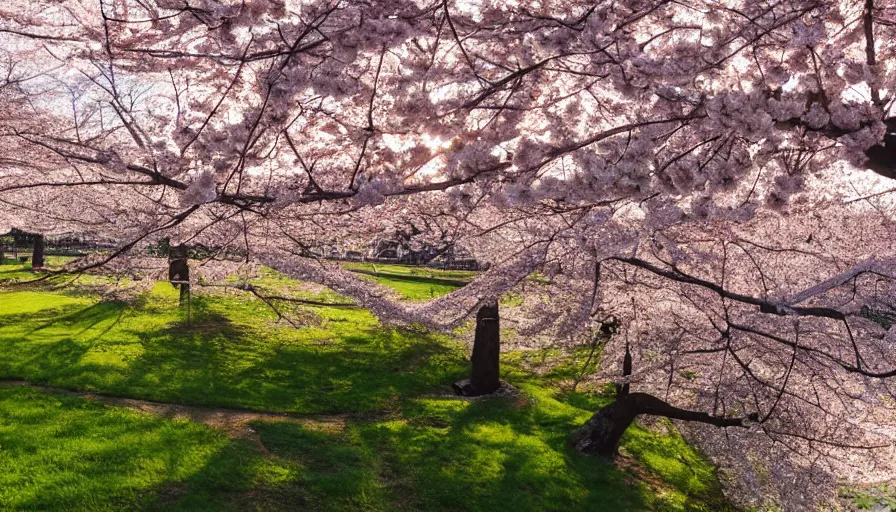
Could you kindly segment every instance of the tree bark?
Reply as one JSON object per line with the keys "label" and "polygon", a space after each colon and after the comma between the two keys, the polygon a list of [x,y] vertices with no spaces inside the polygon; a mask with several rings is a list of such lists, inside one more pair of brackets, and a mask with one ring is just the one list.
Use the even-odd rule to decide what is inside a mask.
{"label": "tree bark", "polygon": [[[678,408],[654,396],[644,393],[630,393],[630,383],[616,384],[616,401],[601,408],[581,427],[571,434],[569,441],[572,446],[580,452],[612,458],[616,455],[619,442],[625,431],[639,415],[646,414],[687,421],[695,421],[714,425],[720,427],[745,427],[750,422],[758,421],[758,415],[754,413],[744,417],[718,417],[705,413]],[[627,343],[623,364],[623,378],[632,375],[632,357]]]}
{"label": "tree bark", "polygon": [[643,393],[631,393],[617,397],[617,401],[600,409],[580,428],[571,435],[570,442],[577,450],[610,458],[614,457],[620,440],[625,431],[639,415],[646,414],[687,421],[695,421],[714,425],[720,427],[745,427],[749,421],[758,421],[757,415],[753,414],[747,417],[717,417],[704,413],[677,408],[654,396]]}
{"label": "tree bark", "polygon": [[35,234],[33,240],[32,263],[32,268],[40,268],[44,267],[44,239],[43,235]]}
{"label": "tree bark", "polygon": [[468,396],[476,396],[494,393],[500,388],[500,332],[499,311],[497,301],[493,301],[482,306],[477,313],[473,351],[471,356],[472,368],[471,378],[454,384],[454,389],[458,394]]}
{"label": "tree bark", "polygon": [[618,444],[625,431],[631,424],[637,416],[637,412],[629,402],[623,398],[601,408],[581,427],[570,436],[570,444],[578,451],[589,454],[595,454],[612,459],[615,456]]}
{"label": "tree bark", "polygon": [[889,118],[884,121],[887,127],[887,133],[885,134],[883,143],[873,146],[864,152],[869,159],[866,164],[867,168],[881,175],[892,179],[896,179],[896,133],[896,118]]}
{"label": "tree bark", "polygon": [[188,249],[186,245],[181,244],[176,246],[171,246],[169,250],[169,281],[172,281],[172,285],[180,290],[180,303],[182,306],[189,297],[190,289],[189,280]]}

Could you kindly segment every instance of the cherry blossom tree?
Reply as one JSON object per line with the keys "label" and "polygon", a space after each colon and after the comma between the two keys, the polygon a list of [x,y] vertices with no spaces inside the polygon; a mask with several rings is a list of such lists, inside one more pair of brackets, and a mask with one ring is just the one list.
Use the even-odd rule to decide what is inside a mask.
{"label": "cherry blossom tree", "polygon": [[[887,385],[896,365],[889,354],[892,188],[896,167],[893,103],[896,6],[890,0],[673,1],[597,2],[203,0],[187,3],[164,0],[13,0],[0,7],[0,145],[0,222],[37,233],[78,232],[120,241],[116,250],[77,262],[68,270],[129,269],[144,265],[143,248],[162,239],[212,248],[210,260],[238,252],[247,266],[263,264],[300,279],[326,284],[388,321],[451,329],[512,288],[524,292],[517,330],[570,341],[605,344],[603,372],[618,382],[617,403],[597,413],[574,440],[581,450],[612,454],[621,431],[638,415],[657,415],[729,429],[693,430],[708,452],[737,472],[746,490],[764,468],[746,463],[750,449],[721,450],[728,442],[763,448],[758,460],[780,461],[781,472],[824,464],[829,475],[847,471],[847,451],[882,455],[890,444]],[[463,244],[492,267],[464,289],[424,304],[404,304],[334,263],[310,258],[312,248],[340,240],[360,243],[410,225],[426,227],[420,241]]]}
{"label": "cherry blossom tree", "polygon": [[[867,254],[886,250],[892,235],[892,220],[873,210],[835,205],[816,211],[794,207],[785,214],[760,214],[745,223],[721,221],[700,228],[679,225],[652,232],[651,238],[632,236],[629,249],[604,257],[603,237],[551,233],[555,241],[542,269],[542,280],[525,282],[523,311],[515,313],[521,335],[566,339],[574,347],[597,342],[603,349],[600,378],[617,382],[617,401],[601,410],[570,440],[581,450],[611,455],[621,433],[639,415],[663,416],[688,422],[687,432],[738,478],[743,496],[774,496],[787,510],[830,497],[819,490],[833,488],[836,477],[863,481],[892,478],[892,401],[889,382],[896,365],[887,341],[892,325],[890,292],[893,274],[888,262]],[[612,324],[617,332],[610,337],[604,328]]]}

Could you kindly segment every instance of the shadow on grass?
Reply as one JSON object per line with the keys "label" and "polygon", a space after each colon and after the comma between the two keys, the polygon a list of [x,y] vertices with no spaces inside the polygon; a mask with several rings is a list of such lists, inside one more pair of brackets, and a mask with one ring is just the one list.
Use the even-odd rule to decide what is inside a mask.
{"label": "shadow on grass", "polygon": [[114,318],[113,322],[107,324],[95,338],[102,336],[118,324],[127,309],[127,304],[122,301],[103,301],[69,313],[57,314],[50,314],[47,322],[37,325],[29,334],[57,325],[62,325],[73,331],[77,330],[76,336],[83,334],[100,324]]}
{"label": "shadow on grass", "polygon": [[259,422],[256,427],[266,448],[278,456],[297,461],[314,470],[301,481],[333,510],[384,509],[442,511],[510,510],[519,511],[575,510],[648,510],[644,489],[625,485],[624,473],[597,459],[579,460],[565,451],[560,433],[545,435],[531,417],[532,411],[526,408],[519,409],[502,399],[469,403],[453,400],[426,400],[409,404],[404,411],[405,419],[353,424],[344,432],[311,431],[293,424]]}
{"label": "shadow on grass", "polygon": [[217,510],[262,508],[340,510],[649,510],[716,510],[712,470],[676,436],[636,428],[625,437],[625,448],[652,472],[663,477],[661,493],[613,465],[568,450],[565,437],[607,399],[575,392],[556,398],[519,369],[508,374],[525,392],[522,396],[472,400],[416,397],[447,387],[468,370],[462,348],[444,338],[385,328],[367,312],[316,309],[320,323],[300,329],[274,325],[271,313],[256,302],[227,297],[195,298],[192,324],[186,325],[170,287],[132,303],[94,303],[57,294],[26,292],[0,295],[12,309],[0,315],[0,376],[151,400],[309,413],[392,411],[386,419],[349,422],[346,429],[319,429],[294,424],[259,422],[255,427],[269,456],[260,459],[256,447],[193,424],[104,412],[88,402],[57,398],[68,409],[84,409],[63,415],[21,404],[0,414],[0,508],[61,509],[68,495],[79,501],[69,509],[126,509]]}
{"label": "shadow on grass", "polygon": [[[683,494],[674,480],[671,499],[663,498],[609,463],[573,452],[565,447],[565,434],[582,419],[582,411],[552,399],[542,389],[528,388],[530,397],[506,397],[472,401],[443,398],[404,401],[401,415],[379,421],[301,425],[297,423],[254,421],[263,450],[246,441],[229,439],[222,433],[191,422],[168,420],[68,396],[47,393],[28,388],[0,388],[0,510],[326,510],[330,511],[391,510],[466,511],[493,510],[536,511],[565,510],[722,510],[701,494]],[[680,451],[665,453],[661,448],[656,455],[680,458]]]}
{"label": "shadow on grass", "polygon": [[[312,431],[296,424],[259,422],[255,425],[266,448],[277,456],[296,461],[313,471],[300,481],[319,498],[330,504],[331,510],[384,509],[442,511],[548,511],[725,510],[725,505],[718,488],[685,478],[659,481],[660,492],[645,485],[643,479],[598,458],[581,455],[566,447],[567,434],[588,417],[589,412],[554,399],[543,389],[526,385],[526,395],[519,397],[499,397],[472,401],[448,398],[415,399],[402,402],[401,414],[381,421],[351,422],[346,430]],[[677,460],[681,452],[668,453],[663,446],[650,446],[650,432],[640,437],[638,456]],[[710,466],[693,453],[697,469]],[[700,476],[716,483],[715,474]]]}
{"label": "shadow on grass", "polygon": [[557,510],[647,510],[647,489],[626,485],[624,474],[602,460],[578,456],[566,448],[566,436],[581,415],[580,411],[553,403],[535,405],[524,399],[494,398],[469,402],[450,399],[421,400],[410,402],[404,411],[407,421],[385,422],[362,429],[364,437],[384,453],[389,465],[396,470],[399,493],[410,498],[411,508],[448,511],[501,510],[528,511]]}
{"label": "shadow on grass", "polygon": [[237,324],[218,314],[206,312],[198,315],[199,320],[189,327],[172,326],[157,330],[132,332],[140,341],[142,352],[129,366],[129,375],[122,387],[157,394],[160,399],[174,398],[189,402],[304,413],[363,412],[389,408],[399,396],[422,393],[440,385],[449,385],[462,368],[461,354],[442,342],[428,336],[417,336],[412,339],[397,331],[374,327],[358,330],[354,333],[317,332],[317,336],[299,340],[271,339],[269,334],[294,334],[277,329],[268,334]]}
{"label": "shadow on grass", "polygon": [[[302,469],[294,485],[301,489],[302,501],[308,509],[334,511],[381,510],[392,510],[397,508],[390,504],[389,482],[383,480],[380,470],[379,455],[350,431],[345,431],[340,428],[312,428],[293,423],[260,421],[253,424],[266,450],[276,457],[290,462]],[[296,510],[300,508],[283,507]]]}
{"label": "shadow on grass", "polygon": [[169,508],[180,510],[246,510],[260,499],[277,499],[280,495],[268,496],[267,491],[275,491],[295,477],[295,470],[287,465],[265,458],[248,442],[229,439],[223,434],[203,426],[187,422],[166,420],[77,398],[46,393],[26,388],[0,388],[0,500],[0,510],[156,510]]}
{"label": "shadow on grass", "polygon": [[365,270],[363,269],[351,269],[352,272],[390,280],[439,285],[447,286],[457,288],[462,287],[469,284],[470,280],[448,279],[424,275],[406,274]]}
{"label": "shadow on grass", "polygon": [[[194,298],[191,324],[186,324],[174,301],[142,299],[132,304],[122,302],[68,303],[71,299],[58,294],[55,302],[46,298],[43,310],[22,303],[27,313],[0,316],[0,348],[6,355],[0,359],[0,376],[66,387],[161,401],[307,413],[362,412],[392,408],[400,396],[414,396],[447,386],[465,373],[462,349],[444,338],[381,327],[367,312],[324,311],[322,325],[299,329],[272,325],[269,311],[253,309],[255,305],[226,297]],[[34,297],[27,293],[22,296],[25,303]]]}

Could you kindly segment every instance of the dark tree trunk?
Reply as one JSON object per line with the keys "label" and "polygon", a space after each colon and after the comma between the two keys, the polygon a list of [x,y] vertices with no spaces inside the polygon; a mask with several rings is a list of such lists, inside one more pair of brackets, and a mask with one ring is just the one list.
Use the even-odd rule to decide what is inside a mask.
{"label": "dark tree trunk", "polygon": [[44,240],[43,235],[38,234],[34,236],[32,256],[32,268],[42,268],[44,265]]}
{"label": "dark tree trunk", "polygon": [[174,287],[180,289],[180,302],[182,306],[189,297],[190,291],[189,279],[188,250],[187,245],[181,244],[176,246],[171,246],[169,250],[169,279]]}
{"label": "dark tree trunk", "polygon": [[882,144],[875,145],[865,151],[865,154],[869,159],[866,164],[867,168],[881,175],[892,179],[896,178],[896,133],[896,118],[889,118],[884,120],[887,127],[886,133]]}
{"label": "dark tree trunk", "polygon": [[[625,431],[638,416],[644,414],[658,416],[686,421],[696,421],[722,427],[738,426],[743,428],[750,422],[758,421],[758,415],[754,413],[745,417],[718,417],[705,413],[677,408],[658,398],[645,393],[630,393],[630,386],[627,382],[616,386],[616,401],[601,408],[581,427],[570,436],[569,441],[574,448],[584,453],[595,454],[610,458],[616,455],[619,442]],[[627,344],[623,365],[623,376],[626,377],[632,374],[632,358]]]}
{"label": "dark tree trunk", "polygon": [[618,394],[616,401],[600,409],[581,427],[571,435],[570,442],[576,449],[585,453],[592,453],[612,458],[616,453],[619,441],[625,431],[639,415],[645,414],[687,421],[695,421],[722,427],[744,427],[751,421],[759,421],[755,413],[745,418],[741,417],[726,418],[713,416],[709,414],[677,408],[654,396],[643,393]]}
{"label": "dark tree trunk", "polygon": [[478,310],[473,350],[471,359],[472,365],[471,384],[481,394],[489,394],[497,391],[500,386],[499,374],[500,366],[499,360],[500,354],[500,330],[499,313],[497,301],[493,301],[492,303],[485,305]]}
{"label": "dark tree trunk", "polygon": [[471,359],[472,365],[471,379],[458,382],[454,386],[456,392],[461,395],[470,396],[476,396],[493,393],[500,388],[500,332],[499,311],[497,300],[480,307],[477,315],[473,350]]}
{"label": "dark tree trunk", "polygon": [[575,449],[584,453],[600,455],[609,458],[614,458],[620,438],[638,415],[632,404],[625,399],[614,402],[600,409],[581,427],[570,436],[570,443]]}

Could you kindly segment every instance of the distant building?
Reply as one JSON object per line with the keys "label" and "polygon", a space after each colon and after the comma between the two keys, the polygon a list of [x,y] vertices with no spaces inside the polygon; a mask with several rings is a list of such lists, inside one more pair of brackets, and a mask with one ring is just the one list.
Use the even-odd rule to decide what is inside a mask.
{"label": "distant building", "polygon": [[417,240],[412,244],[409,237],[401,237],[387,238],[376,238],[365,246],[334,244],[320,244],[306,248],[302,254],[306,256],[341,260],[388,263],[460,270],[481,270],[486,268],[477,261],[469,251],[462,247],[452,243],[447,243],[440,245],[421,243]]}
{"label": "distant building", "polygon": [[[105,250],[117,247],[112,242],[71,234],[44,235],[44,246],[47,254],[79,256],[92,251]],[[36,235],[17,229],[13,229],[9,232],[0,236],[0,251],[6,254],[16,254],[20,252],[30,252]]]}

